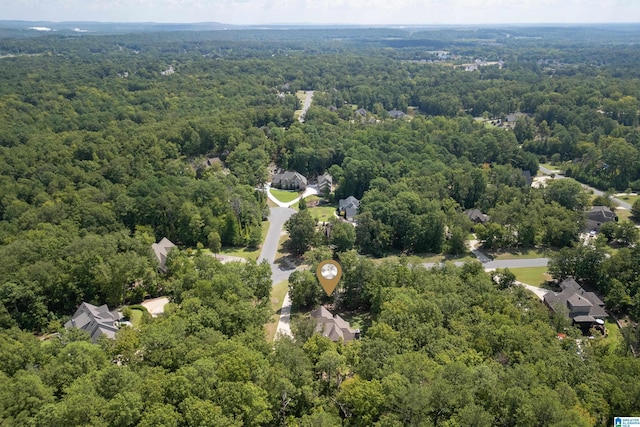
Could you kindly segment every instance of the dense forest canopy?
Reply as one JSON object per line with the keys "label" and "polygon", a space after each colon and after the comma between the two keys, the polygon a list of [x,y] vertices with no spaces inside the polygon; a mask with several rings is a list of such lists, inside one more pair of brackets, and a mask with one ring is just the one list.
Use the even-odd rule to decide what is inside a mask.
{"label": "dense forest canopy", "polygon": [[[640,320],[640,271],[636,229],[629,221],[608,227],[601,235],[623,247],[610,254],[600,239],[595,247],[576,245],[591,201],[580,182],[605,190],[640,190],[639,66],[638,26],[362,28],[236,28],[218,31],[225,26],[92,25],[88,34],[61,29],[45,35],[27,29],[20,23],[0,23],[0,313],[0,420],[8,425],[197,425],[388,426],[411,425],[589,426],[610,424],[611,417],[640,414],[640,365],[630,349],[637,339],[633,328],[625,329],[620,343],[598,337],[588,346],[561,316],[553,316],[524,289],[486,273],[478,262],[428,269],[405,258],[375,263],[361,254],[461,253],[472,225],[463,212],[474,207],[490,215],[492,222],[474,229],[487,248],[524,247],[564,248],[550,262],[555,278],[576,277],[602,294],[610,311]],[[262,326],[270,319],[271,267],[266,263],[222,264],[204,252],[204,247],[259,247],[269,210],[263,188],[274,166],[298,171],[312,180],[328,170],[337,186],[333,200],[355,196],[361,201],[356,228],[338,222],[328,242],[312,231],[300,248],[311,268],[323,257],[336,256],[345,271],[336,298],[326,299],[310,271],[296,271],[290,278],[292,299],[301,307],[327,303],[371,316],[360,340],[344,346],[314,333],[304,321],[294,325],[295,337],[266,342]],[[121,328],[115,338],[92,343],[87,335],[61,327],[82,301],[114,307],[159,295],[172,298],[164,317],[143,317],[140,328]],[[522,171],[535,175],[541,163],[561,165],[569,178],[531,189]],[[177,244],[161,275],[150,246],[165,236]],[[297,120],[298,90],[316,91],[303,123]],[[315,222],[303,208],[287,228],[291,234]],[[54,333],[47,341],[34,337]]]}

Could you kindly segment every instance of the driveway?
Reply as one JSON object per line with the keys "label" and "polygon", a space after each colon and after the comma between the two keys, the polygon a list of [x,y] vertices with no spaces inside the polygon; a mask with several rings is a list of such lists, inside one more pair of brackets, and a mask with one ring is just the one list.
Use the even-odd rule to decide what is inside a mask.
{"label": "driveway", "polygon": [[288,208],[295,205],[299,202],[301,198],[306,198],[312,195],[317,195],[319,192],[315,185],[311,185],[307,186],[302,195],[293,200],[289,202],[282,202],[270,193],[271,184],[267,184],[264,189],[267,193],[267,198],[280,207]]}
{"label": "driveway", "polygon": [[169,303],[169,299],[166,297],[158,297],[160,298],[149,299],[142,302],[141,305],[146,308],[149,313],[150,313],[152,317],[156,317],[159,315],[164,313],[164,308],[167,303]]}

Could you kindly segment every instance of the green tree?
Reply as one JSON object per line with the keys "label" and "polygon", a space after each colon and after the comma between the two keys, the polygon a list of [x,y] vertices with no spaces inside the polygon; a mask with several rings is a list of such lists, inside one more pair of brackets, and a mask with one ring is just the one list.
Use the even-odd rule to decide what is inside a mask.
{"label": "green tree", "polygon": [[294,271],[289,278],[289,294],[292,302],[295,306],[308,308],[313,307],[319,303],[323,291],[319,284],[315,275],[310,271],[306,270],[304,271]]}
{"label": "green tree", "polygon": [[329,239],[329,243],[334,247],[335,252],[345,252],[354,248],[356,237],[355,227],[352,225],[343,221],[335,220],[331,222],[331,230]]}
{"label": "green tree", "polygon": [[214,254],[218,254],[220,252],[221,248],[221,239],[219,234],[217,231],[213,231],[208,234],[207,239],[208,247]]}
{"label": "green tree", "polygon": [[285,228],[289,236],[287,243],[288,250],[293,254],[298,256],[304,254],[312,245],[315,234],[316,225],[314,220],[308,210],[303,210],[291,216],[291,217],[285,224]]}
{"label": "green tree", "polygon": [[376,380],[368,381],[362,379],[357,375],[344,381],[338,394],[336,399],[347,418],[347,424],[355,426],[369,426],[376,422],[385,402],[384,392],[381,384]]}
{"label": "green tree", "polygon": [[640,221],[640,198],[635,200],[632,206],[631,212],[633,217],[636,221]]}
{"label": "green tree", "polygon": [[588,205],[588,196],[584,191],[580,183],[570,178],[564,178],[566,179],[552,180],[550,181],[545,189],[545,199],[548,201],[553,201],[570,210],[581,211]]}

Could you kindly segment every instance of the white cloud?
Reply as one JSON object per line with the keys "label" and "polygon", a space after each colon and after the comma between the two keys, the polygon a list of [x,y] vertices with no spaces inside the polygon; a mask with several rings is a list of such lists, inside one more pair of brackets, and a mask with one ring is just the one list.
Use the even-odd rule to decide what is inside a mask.
{"label": "white cloud", "polygon": [[0,18],[5,19],[41,20],[63,21],[70,20],[127,21],[188,22],[219,21],[233,24],[298,23],[420,24],[467,23],[624,22],[640,22],[640,1],[634,0],[155,0],[0,0]]}

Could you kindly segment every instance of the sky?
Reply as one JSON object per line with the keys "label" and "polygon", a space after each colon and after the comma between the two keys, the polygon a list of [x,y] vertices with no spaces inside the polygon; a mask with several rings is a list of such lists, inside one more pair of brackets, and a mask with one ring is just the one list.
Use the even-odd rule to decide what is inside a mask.
{"label": "sky", "polygon": [[247,25],[290,23],[301,24],[421,25],[442,24],[577,23],[640,22],[640,0],[0,0],[0,20],[55,21],[148,22],[184,23],[189,22],[216,22]]}

